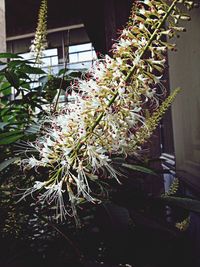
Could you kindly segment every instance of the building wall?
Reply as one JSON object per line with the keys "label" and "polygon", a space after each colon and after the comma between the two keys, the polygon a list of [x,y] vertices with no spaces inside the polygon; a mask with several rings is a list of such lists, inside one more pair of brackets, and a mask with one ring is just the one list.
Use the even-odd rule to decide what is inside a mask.
{"label": "building wall", "polygon": [[0,0],[0,52],[5,52],[6,50],[6,40],[5,25],[5,4],[4,0]]}
{"label": "building wall", "polygon": [[176,40],[178,50],[169,54],[169,68],[170,86],[171,90],[177,87],[181,87],[182,91],[177,97],[172,107],[173,130],[174,134],[174,139],[176,162],[176,168],[184,180],[197,189],[200,190],[200,119],[199,115],[200,113],[200,10],[196,9],[191,12],[191,21],[186,23],[185,22],[186,29],[186,33],[181,34],[180,38]]}
{"label": "building wall", "polygon": [[[62,45],[66,46],[84,43],[90,42],[90,40],[85,29],[80,23],[79,25],[72,25],[75,27],[72,29],[66,29],[68,28],[66,25],[65,30],[60,31],[60,30],[51,33],[51,29],[47,36],[48,49],[51,48],[58,48],[62,47]],[[22,53],[29,52],[30,50],[31,41],[34,39],[34,34],[30,33],[31,37],[27,37],[28,35],[15,36],[7,38],[7,49],[9,52],[16,53]]]}

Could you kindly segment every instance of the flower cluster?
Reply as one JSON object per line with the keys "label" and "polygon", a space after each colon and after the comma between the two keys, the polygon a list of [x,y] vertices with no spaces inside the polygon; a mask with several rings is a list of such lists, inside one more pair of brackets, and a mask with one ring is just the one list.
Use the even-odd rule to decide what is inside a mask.
{"label": "flower cluster", "polygon": [[74,90],[75,103],[62,108],[55,114],[43,119],[42,126],[43,130],[37,140],[29,145],[36,150],[36,155],[23,160],[23,164],[26,169],[44,167],[49,169],[48,179],[42,182],[36,181],[34,186],[26,191],[24,196],[39,190],[38,199],[49,203],[56,202],[58,214],[62,220],[68,212],[62,196],[66,194],[71,205],[74,216],[76,204],[83,200],[94,202],[99,201],[92,195],[91,184],[102,176],[118,178],[118,174],[112,166],[112,155],[122,154],[127,155],[135,154],[141,149],[141,145],[149,138],[164,113],[175,97],[177,91],[160,105],[161,95],[164,95],[164,87],[162,83],[162,77],[166,62],[166,51],[169,49],[173,50],[176,45],[165,42],[166,37],[173,37],[178,30],[184,30],[177,25],[179,19],[189,18],[177,8],[176,3],[181,2],[190,7],[191,2],[185,1],[173,1],[171,5],[159,0],[137,1],[132,10],[130,20],[117,41],[113,46],[113,57],[106,56],[102,59],[98,60],[91,70],[81,79],[72,86]]}
{"label": "flower cluster", "polygon": [[41,6],[40,7],[38,19],[38,23],[36,31],[34,40],[33,40],[31,45],[30,50],[34,55],[35,60],[36,64],[41,64],[41,57],[43,56],[43,52],[45,49],[47,45],[47,39],[46,41],[47,31],[47,0],[42,0]]}

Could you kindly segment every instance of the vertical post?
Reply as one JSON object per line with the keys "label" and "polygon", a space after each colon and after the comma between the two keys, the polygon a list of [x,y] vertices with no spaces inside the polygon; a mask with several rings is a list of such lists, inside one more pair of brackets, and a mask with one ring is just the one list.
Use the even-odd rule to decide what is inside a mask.
{"label": "vertical post", "polygon": [[6,50],[6,29],[5,25],[6,27],[5,16],[5,0],[0,0],[0,52],[5,52]]}
{"label": "vertical post", "polygon": [[65,35],[66,34],[62,33],[62,54],[63,66],[65,64],[66,60],[65,44]]}
{"label": "vertical post", "polygon": [[106,1],[105,2],[104,11],[105,29],[106,47],[107,52],[109,55],[109,51],[111,48],[113,43],[116,38],[116,31],[117,33],[116,22],[115,9],[116,5],[114,0],[108,0]]}

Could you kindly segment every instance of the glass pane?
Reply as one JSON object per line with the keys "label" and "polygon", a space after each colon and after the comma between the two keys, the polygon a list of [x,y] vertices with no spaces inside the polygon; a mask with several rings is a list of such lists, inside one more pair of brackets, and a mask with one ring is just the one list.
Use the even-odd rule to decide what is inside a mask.
{"label": "glass pane", "polygon": [[92,50],[92,57],[94,61],[95,59],[96,61],[97,57],[95,50]]}
{"label": "glass pane", "polygon": [[50,62],[50,58],[42,58],[43,65],[41,66],[50,66],[51,65]]}
{"label": "glass pane", "polygon": [[[43,57],[45,57],[56,56],[55,58],[57,58],[57,53],[57,49],[47,49],[49,50],[44,50],[43,53]],[[34,59],[34,54],[31,52],[27,52],[29,53],[18,54],[21,56],[25,59],[28,60],[26,59],[30,60],[28,59]],[[49,62],[48,59],[43,59],[43,60],[45,63],[45,65],[50,64],[50,60]],[[54,63],[57,64],[59,63]]]}
{"label": "glass pane", "polygon": [[85,52],[79,53],[79,61],[91,61],[93,59],[92,55],[92,51],[87,51],[89,52]]}
{"label": "glass pane", "polygon": [[92,61],[85,61],[87,62],[72,63],[68,64],[68,68],[71,70],[79,70],[83,69],[81,70],[86,70],[90,68],[91,68],[92,64]]}
{"label": "glass pane", "polygon": [[43,53],[45,57],[48,56],[52,56],[57,55],[57,49],[50,49],[43,51]]}
{"label": "glass pane", "polygon": [[92,48],[92,47],[91,43],[89,43],[85,44],[77,45],[69,46],[69,53],[79,52],[80,51],[85,51],[93,49]]}
{"label": "glass pane", "polygon": [[22,57],[26,60],[33,59],[33,53],[29,52],[27,53],[20,54],[18,55]]}
{"label": "glass pane", "polygon": [[51,57],[43,58],[42,59],[43,64],[42,67],[47,66],[59,65],[58,64],[58,58],[56,55],[55,57]]}
{"label": "glass pane", "polygon": [[55,57],[51,57],[51,65],[58,65],[58,57],[57,56]]}
{"label": "glass pane", "polygon": [[71,63],[78,62],[78,54],[76,53],[74,54],[69,54],[69,62]]}

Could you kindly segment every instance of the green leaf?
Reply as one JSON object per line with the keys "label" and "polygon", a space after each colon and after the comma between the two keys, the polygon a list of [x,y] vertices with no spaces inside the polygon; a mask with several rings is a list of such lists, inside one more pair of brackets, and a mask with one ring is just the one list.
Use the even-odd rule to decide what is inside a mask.
{"label": "green leaf", "polygon": [[11,95],[11,90],[12,92],[11,88],[6,88],[8,89],[4,89],[3,94],[5,96]]}
{"label": "green leaf", "polygon": [[26,82],[28,83],[22,83],[21,86],[23,89],[27,89],[30,90],[30,83]]}
{"label": "green leaf", "polygon": [[22,57],[16,54],[10,53],[0,53],[0,58],[22,58]]}
{"label": "green leaf", "polygon": [[19,59],[15,60],[13,60],[8,63],[8,66],[11,68],[20,67],[22,65],[29,64],[33,64],[31,63],[33,62],[22,59],[21,60]]}
{"label": "green leaf", "polygon": [[3,92],[5,90],[11,89],[11,84],[10,83],[6,81],[7,82],[3,82],[0,88],[0,91]]}
{"label": "green leaf", "polygon": [[0,135],[0,145],[5,145],[10,144],[20,139],[20,138],[24,136],[25,135],[21,132],[23,131],[17,130],[15,131],[8,132],[2,133]]}
{"label": "green leaf", "polygon": [[25,131],[26,134],[31,134],[29,133],[34,134],[35,134],[39,133],[40,129],[40,127],[36,124],[32,124],[31,126],[27,127],[27,129]]}
{"label": "green leaf", "polygon": [[7,145],[15,142],[24,136],[23,134],[19,134],[17,135],[8,137],[0,140],[0,145]]}
{"label": "green leaf", "polygon": [[1,83],[5,80],[4,77],[4,73],[0,73],[0,83]]}
{"label": "green leaf", "polygon": [[69,73],[69,78],[73,78],[71,79],[76,78],[80,78],[83,74],[83,72],[79,71],[74,71]]}
{"label": "green leaf", "polygon": [[9,83],[15,88],[19,88],[20,83],[19,80],[18,76],[12,71],[10,70],[6,70],[5,72],[5,76]]}
{"label": "green leaf", "polygon": [[16,161],[20,159],[19,157],[15,157],[4,161],[1,163],[0,164],[0,172]]}
{"label": "green leaf", "polygon": [[45,71],[40,68],[29,66],[31,65],[24,65],[22,68],[22,69],[25,73],[32,74],[45,74]]}
{"label": "green leaf", "polygon": [[148,168],[138,165],[126,164],[125,163],[120,166],[127,168],[131,170],[140,172],[149,174],[153,175],[157,175],[155,172]]}
{"label": "green leaf", "polygon": [[193,199],[188,198],[174,197],[166,196],[162,196],[160,199],[165,202],[169,204],[175,205],[184,209],[200,213],[200,201]]}
{"label": "green leaf", "polygon": [[60,69],[58,73],[58,77],[59,76],[66,74],[69,70],[65,68],[61,69]]}
{"label": "green leaf", "polygon": [[[29,83],[34,81],[31,81],[31,78],[25,73],[24,72],[20,70],[19,72],[18,70],[18,74],[19,78],[26,80],[29,80],[30,82]],[[23,80],[21,85],[23,85],[24,81]]]}
{"label": "green leaf", "polygon": [[0,122],[0,129],[3,130],[5,126],[6,126],[10,123]]}

